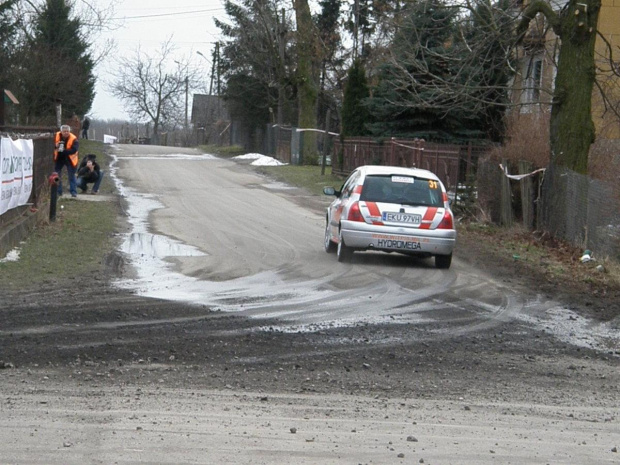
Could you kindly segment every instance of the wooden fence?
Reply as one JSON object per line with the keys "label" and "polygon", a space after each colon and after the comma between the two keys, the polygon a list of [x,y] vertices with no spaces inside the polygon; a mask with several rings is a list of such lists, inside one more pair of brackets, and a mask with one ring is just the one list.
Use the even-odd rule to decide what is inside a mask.
{"label": "wooden fence", "polygon": [[[427,142],[421,139],[398,139],[392,138],[381,143],[371,138],[349,138],[342,142],[336,138],[332,158],[332,171],[336,174],[346,176],[356,168],[363,165],[382,165],[412,167],[430,170],[438,176],[448,190],[455,190],[459,183],[464,183],[470,175],[474,173],[478,157],[487,150],[487,147],[474,146],[473,144],[464,145],[444,144]],[[342,153],[342,160],[338,159]]]}
{"label": "wooden fence", "polygon": [[53,158],[54,142],[50,134],[46,136],[37,136],[33,138],[33,188],[27,205],[22,206],[11,209],[0,215],[0,229],[22,215],[28,209],[32,207],[39,208],[47,199],[47,195],[49,191],[48,178],[53,170]]}

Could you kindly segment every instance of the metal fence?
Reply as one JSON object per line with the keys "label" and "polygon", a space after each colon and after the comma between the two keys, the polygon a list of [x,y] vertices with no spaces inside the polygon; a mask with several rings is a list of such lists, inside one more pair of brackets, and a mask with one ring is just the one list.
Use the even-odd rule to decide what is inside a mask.
{"label": "metal fence", "polygon": [[542,204],[539,228],[549,232],[556,237],[564,239],[579,247],[592,250],[598,256],[620,260],[620,188],[619,184],[590,178],[562,167],[551,165],[546,170],[542,186]]}

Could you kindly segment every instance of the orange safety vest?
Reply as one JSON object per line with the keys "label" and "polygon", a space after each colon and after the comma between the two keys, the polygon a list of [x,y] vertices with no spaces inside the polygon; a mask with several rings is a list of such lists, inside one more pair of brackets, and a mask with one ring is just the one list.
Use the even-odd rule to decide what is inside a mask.
{"label": "orange safety vest", "polygon": [[[78,164],[79,155],[77,151],[75,153],[68,156],[69,159],[73,168],[77,168]],[[77,138],[74,134],[70,133],[67,141],[65,149],[70,149],[73,145]],[[61,132],[57,132],[55,136],[55,144],[59,143],[61,139]],[[58,152],[55,148],[53,160],[56,161],[58,156]]]}

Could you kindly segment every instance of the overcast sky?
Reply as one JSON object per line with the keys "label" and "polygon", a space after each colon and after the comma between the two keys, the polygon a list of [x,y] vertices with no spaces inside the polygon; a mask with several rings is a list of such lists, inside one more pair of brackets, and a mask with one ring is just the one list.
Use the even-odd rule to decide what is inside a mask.
{"label": "overcast sky", "polygon": [[[106,32],[96,39],[98,43],[108,38],[114,39],[115,45],[114,51],[96,69],[97,81],[96,96],[89,116],[97,119],[128,118],[121,103],[107,91],[105,82],[113,81],[115,68],[114,57],[120,55],[130,55],[139,46],[143,51],[151,53],[159,49],[162,43],[171,37],[177,49],[175,54],[178,58],[191,57],[193,63],[198,69],[205,67],[205,87],[208,80],[211,65],[195,52],[201,51],[210,61],[213,44],[218,38],[219,30],[215,27],[213,18],[218,16],[221,20],[226,21],[222,0],[117,0],[114,16],[122,26],[114,31]],[[96,0],[99,5],[104,6],[108,4],[108,0]]]}

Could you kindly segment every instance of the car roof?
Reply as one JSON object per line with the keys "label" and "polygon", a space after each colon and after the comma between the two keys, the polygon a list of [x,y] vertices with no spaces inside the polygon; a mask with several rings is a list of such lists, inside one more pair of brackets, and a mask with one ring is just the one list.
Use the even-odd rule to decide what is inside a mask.
{"label": "car roof", "polygon": [[375,165],[365,165],[357,168],[356,170],[360,171],[362,175],[402,175],[418,177],[422,177],[428,179],[439,180],[438,176],[427,170],[416,168],[410,168],[393,166]]}

